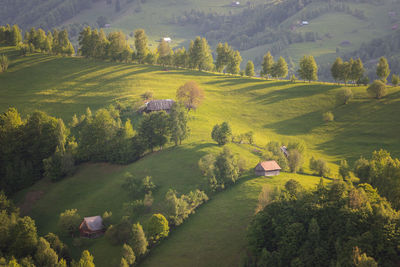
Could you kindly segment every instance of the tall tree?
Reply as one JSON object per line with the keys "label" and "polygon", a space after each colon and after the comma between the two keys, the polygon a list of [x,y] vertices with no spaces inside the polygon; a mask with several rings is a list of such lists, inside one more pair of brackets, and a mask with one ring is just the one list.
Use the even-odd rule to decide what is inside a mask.
{"label": "tall tree", "polygon": [[247,63],[245,71],[246,76],[253,77],[255,75],[254,68],[254,64],[250,59]]}
{"label": "tall tree", "polygon": [[341,78],[341,74],[342,70],[343,60],[339,57],[337,57],[331,68],[331,74],[333,78],[335,81],[339,81]]}
{"label": "tall tree", "polygon": [[147,114],[145,114],[140,124],[138,132],[139,132],[139,136],[144,142],[151,151],[153,151],[155,146],[159,146],[160,148],[167,143],[169,133],[168,116],[165,111],[160,112],[154,112]]}
{"label": "tall tree", "polygon": [[168,42],[163,39],[160,43],[157,50],[158,56],[158,63],[164,66],[167,65],[171,65],[172,55],[172,51],[168,43]]}
{"label": "tall tree", "polygon": [[22,36],[20,28],[19,28],[17,24],[13,25],[11,32],[11,45],[15,46],[19,45],[22,41]]}
{"label": "tall tree", "polygon": [[135,56],[139,63],[143,63],[145,61],[144,60],[149,52],[148,47],[148,39],[144,30],[143,29],[140,29],[136,30],[134,35],[135,39],[135,45],[136,51]]}
{"label": "tall tree", "polygon": [[274,77],[279,78],[285,78],[288,74],[288,67],[286,62],[284,58],[282,57],[280,57],[278,61],[274,64],[271,71],[271,75]]}
{"label": "tall tree", "polygon": [[263,75],[264,75],[268,78],[270,76],[271,76],[272,69],[274,64],[274,60],[270,52],[268,51],[264,56],[262,64],[262,71]]}
{"label": "tall tree", "polygon": [[184,110],[184,106],[178,103],[174,103],[172,107],[170,112],[169,119],[170,123],[171,139],[175,144],[176,145],[181,144],[184,139],[186,139],[189,134],[189,130],[190,130],[187,125],[188,119],[188,115],[185,109]]}
{"label": "tall tree", "polygon": [[190,67],[194,69],[203,70],[212,70],[214,66],[213,65],[213,58],[211,52],[211,50],[206,39],[204,38],[196,37],[196,39],[190,43],[189,52],[189,57]]}
{"label": "tall tree", "polygon": [[188,65],[189,59],[188,54],[185,48],[184,47],[179,49],[178,49],[174,52],[173,57],[173,63],[175,67],[187,67]]}
{"label": "tall tree", "polygon": [[362,78],[365,71],[363,64],[360,58],[358,58],[358,59],[352,62],[351,67],[350,79],[355,83],[361,79]]}
{"label": "tall tree", "polygon": [[385,57],[381,57],[377,66],[376,72],[377,76],[381,79],[382,82],[386,83],[388,77],[390,73],[390,70],[388,62],[386,58]]}
{"label": "tall tree", "polygon": [[300,78],[304,80],[308,80],[309,82],[313,81],[318,80],[318,74],[317,76],[318,71],[318,67],[313,56],[302,56],[304,57],[300,60],[299,67],[300,67],[298,71]]}
{"label": "tall tree", "polygon": [[233,52],[232,48],[226,43],[225,44],[219,43],[217,46],[216,51],[217,57],[215,65],[218,72],[222,72],[228,64],[230,60],[231,56],[231,55]]}
{"label": "tall tree", "polygon": [[239,51],[235,51],[233,52],[232,52],[229,58],[228,64],[226,68],[226,71],[229,73],[234,74],[238,74],[240,71],[240,65],[242,61],[242,57],[240,55]]}

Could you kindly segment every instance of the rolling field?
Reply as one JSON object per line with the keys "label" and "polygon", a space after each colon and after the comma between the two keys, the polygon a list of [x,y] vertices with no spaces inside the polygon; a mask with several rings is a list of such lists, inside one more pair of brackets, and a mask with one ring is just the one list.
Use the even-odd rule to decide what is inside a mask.
{"label": "rolling field", "polygon": [[[16,195],[14,199],[23,204],[26,196],[37,195],[26,207],[26,212],[35,219],[40,233],[56,232],[58,216],[64,209],[77,208],[81,216],[91,216],[112,210],[114,220],[118,221],[123,214],[122,204],[130,199],[122,187],[125,172],[129,172],[138,177],[152,176],[158,189],[154,194],[155,201],[151,213],[163,211],[163,198],[170,187],[182,194],[204,186],[204,180],[197,167],[198,159],[209,152],[217,153],[221,149],[211,140],[210,133],[214,124],[229,121],[235,134],[254,131],[256,144],[263,146],[269,141],[305,141],[309,156],[314,155],[327,159],[336,176],[338,160],[345,158],[352,162],[361,155],[367,156],[375,149],[386,148],[395,156],[400,156],[399,130],[400,88],[389,88],[389,95],[381,100],[368,98],[364,87],[351,87],[356,97],[346,106],[335,106],[335,96],[343,85],[299,82],[293,84],[286,81],[252,79],[179,69],[164,70],[157,66],[139,65],[99,62],[77,58],[64,58],[36,54],[20,58],[12,48],[0,48],[0,53],[9,54],[12,62],[7,73],[0,74],[0,112],[4,111],[10,106],[14,106],[24,115],[38,108],[69,123],[74,113],[82,114],[88,106],[92,111],[116,102],[134,103],[144,91],[152,90],[156,99],[175,98],[176,89],[187,81],[194,80],[205,90],[206,98],[197,111],[191,113],[190,125],[191,137],[178,148],[170,147],[147,156],[138,162],[124,166],[104,164],[82,164],[75,175],[54,184],[43,180]],[[246,244],[245,229],[254,211],[259,191],[264,184],[282,185],[292,177],[308,187],[318,182],[319,177],[283,173],[271,179],[255,178],[251,169],[237,185],[215,196],[150,253],[143,262],[143,266],[166,266],[166,259],[174,266],[229,266],[239,262]],[[96,266],[117,266],[120,260],[120,247],[112,246],[103,238],[86,242],[82,247],[72,247],[72,240],[66,240],[76,257],[83,248],[88,248],[95,257]],[[246,158],[249,170],[260,160],[251,146],[230,144],[232,150]],[[328,124],[322,121],[322,113],[329,110],[335,114],[335,121]],[[139,220],[146,221],[146,215]],[[215,250],[221,251],[216,256]]]}

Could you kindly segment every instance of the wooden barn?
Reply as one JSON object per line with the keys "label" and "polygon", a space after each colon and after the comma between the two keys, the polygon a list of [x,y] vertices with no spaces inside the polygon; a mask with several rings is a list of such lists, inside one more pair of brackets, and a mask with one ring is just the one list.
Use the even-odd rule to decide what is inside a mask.
{"label": "wooden barn", "polygon": [[101,236],[104,232],[103,220],[102,220],[101,216],[94,216],[92,217],[85,217],[80,226],[79,229],[81,237],[94,238]]}
{"label": "wooden barn", "polygon": [[278,165],[276,161],[272,160],[273,161],[268,161],[260,162],[255,168],[255,174],[258,176],[275,176],[280,174],[281,167]]}
{"label": "wooden barn", "polygon": [[169,99],[166,99],[162,100],[152,100],[146,103],[145,104],[144,112],[148,113],[150,112],[161,111],[165,111],[168,113],[169,113],[172,107],[172,105],[176,102],[173,100]]}

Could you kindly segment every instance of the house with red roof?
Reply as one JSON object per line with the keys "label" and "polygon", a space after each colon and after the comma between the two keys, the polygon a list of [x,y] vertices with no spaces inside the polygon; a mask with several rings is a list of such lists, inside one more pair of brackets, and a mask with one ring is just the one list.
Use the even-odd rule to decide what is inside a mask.
{"label": "house with red roof", "polygon": [[267,161],[261,162],[255,167],[255,174],[258,176],[275,176],[280,174],[281,167],[280,167],[276,161],[272,160],[271,161]]}

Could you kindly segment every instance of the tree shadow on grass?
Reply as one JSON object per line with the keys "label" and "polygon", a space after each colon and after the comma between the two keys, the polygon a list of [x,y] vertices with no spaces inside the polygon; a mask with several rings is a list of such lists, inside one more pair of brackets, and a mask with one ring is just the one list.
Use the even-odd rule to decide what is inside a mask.
{"label": "tree shadow on grass", "polygon": [[340,86],[335,85],[325,86],[327,85],[322,86],[318,84],[308,84],[306,85],[300,85],[287,88],[283,89],[275,90],[263,95],[256,96],[253,100],[263,104],[269,104],[282,101],[284,100],[310,97],[318,94],[322,94],[335,89],[340,88]]}
{"label": "tree shadow on grass", "polygon": [[305,114],[289,119],[276,122],[264,125],[263,127],[273,129],[277,133],[283,135],[301,135],[310,133],[313,129],[318,127],[322,125],[323,123],[321,116],[321,111],[316,111]]}

